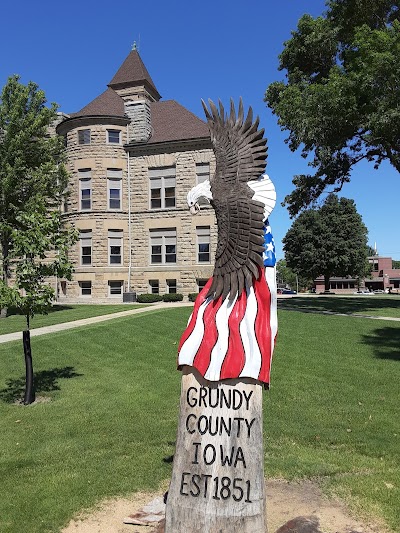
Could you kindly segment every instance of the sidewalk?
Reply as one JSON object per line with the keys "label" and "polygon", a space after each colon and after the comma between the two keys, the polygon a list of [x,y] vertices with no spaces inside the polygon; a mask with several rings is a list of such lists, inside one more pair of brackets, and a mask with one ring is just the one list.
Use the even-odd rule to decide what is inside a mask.
{"label": "sidewalk", "polygon": [[[113,319],[149,312],[154,312],[164,308],[187,307],[193,306],[193,302],[178,302],[170,303],[160,302],[160,303],[137,309],[131,309],[124,311],[72,321],[34,329],[30,330],[31,337],[57,332],[80,327]],[[0,343],[4,343],[17,340],[22,340],[22,331],[1,335],[0,336]]]}
{"label": "sidewalk", "polygon": [[[131,309],[115,313],[87,318],[34,329],[31,330],[31,337],[67,330],[122,317],[149,312],[154,312],[165,308],[188,307],[192,307],[194,302],[179,302],[169,303],[161,302],[147,307],[136,309]],[[322,310],[320,311],[306,309],[286,307],[284,310],[321,314],[344,316],[352,318],[366,318],[376,320],[400,321],[400,318],[394,317],[348,314]],[[22,331],[0,335],[0,344],[17,340],[22,340]]]}
{"label": "sidewalk", "polygon": [[364,318],[377,320],[396,321],[400,321],[400,318],[398,317],[379,316],[362,314],[348,313],[342,313],[333,311],[323,310],[319,310],[297,307],[284,307],[279,310],[290,311],[295,311],[305,313],[309,313],[330,315],[347,317],[354,318]]}

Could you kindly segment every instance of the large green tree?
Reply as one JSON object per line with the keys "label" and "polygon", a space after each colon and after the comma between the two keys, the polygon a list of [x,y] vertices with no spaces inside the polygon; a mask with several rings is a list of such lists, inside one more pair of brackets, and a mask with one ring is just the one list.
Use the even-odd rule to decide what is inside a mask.
{"label": "large green tree", "polygon": [[400,172],[400,15],[399,2],[384,0],[328,0],[325,14],[316,18],[306,14],[299,20],[297,30],[292,32],[292,38],[284,43],[284,49],[280,56],[280,70],[286,71],[286,81],[273,82],[267,89],[265,99],[268,105],[277,116],[281,129],[289,132],[287,141],[291,150],[301,149],[303,158],[313,157],[309,164],[314,170],[313,174],[294,176],[295,190],[284,199],[292,216],[311,205],[327,187],[337,192],[349,180],[353,165],[362,160],[373,162],[376,168],[385,160],[389,161]]}
{"label": "large green tree", "polygon": [[24,219],[19,216],[23,213],[34,213],[39,210],[57,208],[60,204],[62,196],[66,188],[68,176],[64,164],[65,150],[61,137],[49,135],[49,128],[58,116],[56,103],[47,108],[44,92],[34,83],[30,81],[27,85],[21,84],[17,75],[9,78],[0,95],[0,214],[1,278],[6,285],[11,275],[9,259],[13,252],[13,230],[25,231]]}
{"label": "large green tree", "polygon": [[64,164],[64,145],[60,137],[48,134],[57,116],[55,103],[47,107],[44,93],[32,82],[22,85],[17,75],[9,78],[0,95],[0,244],[1,248],[0,305],[3,310],[12,307],[27,318],[27,325],[23,338],[26,372],[26,387],[24,403],[31,403],[35,398],[29,328],[30,320],[35,314],[47,312],[54,298],[54,288],[48,283],[51,276],[71,278],[72,266],[68,261],[67,251],[77,237],[73,228],[63,228],[60,209],[68,177]]}
{"label": "large green tree", "polygon": [[356,209],[354,201],[346,198],[339,198],[334,194],[330,194],[323,205],[319,209],[307,209],[297,217],[283,239],[283,248],[287,265],[302,276],[316,278],[320,275],[324,276],[326,290],[329,290],[329,278],[335,276],[353,276],[362,277],[366,274],[368,249],[367,244],[367,229]]}

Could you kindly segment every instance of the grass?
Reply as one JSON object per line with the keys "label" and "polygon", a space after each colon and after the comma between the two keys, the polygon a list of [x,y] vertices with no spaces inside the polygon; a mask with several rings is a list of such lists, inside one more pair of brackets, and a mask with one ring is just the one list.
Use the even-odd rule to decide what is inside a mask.
{"label": "grass", "polygon": [[[82,509],[89,508],[102,499],[139,490],[154,490],[170,476],[171,466],[165,459],[173,453],[176,433],[181,375],[175,369],[177,342],[190,312],[190,308],[178,308],[120,319],[32,339],[34,363],[42,389],[38,394],[53,400],[26,407],[9,403],[23,373],[22,348],[17,342],[0,345],[0,397],[0,430],[0,532],[5,533],[39,533],[56,532]],[[267,476],[295,479],[310,478],[319,480],[326,490],[340,494],[361,514],[379,516],[395,531],[399,531],[400,516],[399,405],[398,399],[400,323],[293,312],[282,310],[280,314],[279,340],[274,360],[271,392],[265,393],[265,464]]]}
{"label": "grass", "polygon": [[393,295],[371,296],[340,296],[336,295],[328,296],[300,296],[302,295],[291,298],[283,299],[278,299],[278,305],[280,309],[292,309],[305,310],[311,312],[316,311],[318,312],[325,311],[348,314],[354,314],[372,316],[380,316],[400,318],[400,296]]}
{"label": "grass", "polygon": [[[52,307],[47,315],[36,315],[31,321],[30,328],[33,329],[71,321],[108,314],[115,313],[135,308],[146,307],[146,304],[124,304],[102,305],[56,305]],[[17,332],[26,329],[26,320],[24,316],[14,314],[10,314],[6,319],[0,319],[0,335],[4,334]]]}

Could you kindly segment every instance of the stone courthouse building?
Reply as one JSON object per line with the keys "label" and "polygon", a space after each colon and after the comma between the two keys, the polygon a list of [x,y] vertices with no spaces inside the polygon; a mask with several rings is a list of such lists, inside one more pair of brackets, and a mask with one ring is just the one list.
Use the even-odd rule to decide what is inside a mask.
{"label": "stone courthouse building", "polygon": [[136,49],[129,54],[108,85],[105,91],[78,112],[63,116],[57,127],[57,133],[65,137],[68,169],[70,173],[69,196],[63,208],[65,219],[79,230],[79,239],[70,256],[75,266],[73,282],[60,281],[58,289],[59,300],[74,301],[96,301],[129,300],[133,293],[182,293],[186,295],[199,290],[212,273],[212,259],[216,241],[216,228],[214,212],[210,206],[204,206],[198,215],[193,217],[189,211],[186,198],[188,191],[198,183],[208,178],[215,166],[208,125],[174,100],[163,101]]}

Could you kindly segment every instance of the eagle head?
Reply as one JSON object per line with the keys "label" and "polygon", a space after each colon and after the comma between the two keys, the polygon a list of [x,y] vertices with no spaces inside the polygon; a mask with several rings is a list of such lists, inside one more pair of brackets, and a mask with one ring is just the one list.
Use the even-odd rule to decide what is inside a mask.
{"label": "eagle head", "polygon": [[190,211],[192,215],[197,214],[200,210],[200,206],[209,204],[212,199],[212,195],[210,186],[210,182],[207,180],[194,187],[190,190],[187,196],[187,200]]}

